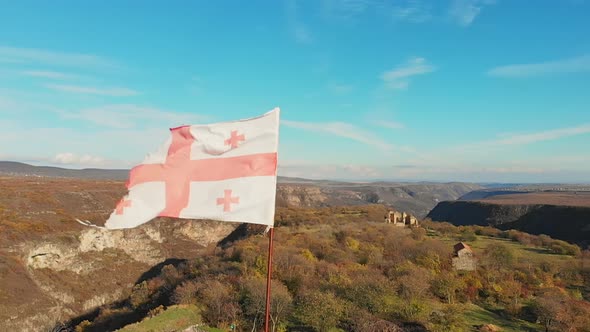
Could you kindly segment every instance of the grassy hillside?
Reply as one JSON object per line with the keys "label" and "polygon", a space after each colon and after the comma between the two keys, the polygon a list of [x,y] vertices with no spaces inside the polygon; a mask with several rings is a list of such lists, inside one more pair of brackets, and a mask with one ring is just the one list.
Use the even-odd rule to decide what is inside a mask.
{"label": "grassy hillside", "polygon": [[[557,255],[549,248],[555,240],[483,227],[456,227],[449,224],[426,223],[427,228],[404,228],[370,220],[370,215],[379,213],[378,206],[341,208],[328,215],[325,211],[312,209],[283,211],[282,221],[276,229],[272,313],[277,328],[316,331],[479,331],[485,324],[492,324],[506,331],[539,331],[545,329],[544,321],[550,331],[587,331],[590,315],[589,290],[590,270],[584,264],[582,252],[575,256],[563,254]],[[171,305],[195,305],[201,308],[202,323],[225,330],[233,323],[242,331],[261,328],[264,305],[264,278],[266,274],[266,237],[260,234],[229,243],[194,260],[178,265],[165,266],[159,274],[136,285],[123,306],[109,307],[115,318],[118,311],[139,310],[150,312],[164,303]],[[454,271],[451,265],[452,247],[459,240],[471,245],[478,260],[477,271]],[[172,324],[177,321],[174,310],[146,320],[141,324]],[[106,314],[96,318],[104,325],[111,318]],[[95,331],[92,318],[85,331]]]}
{"label": "grassy hillside", "polygon": [[[180,331],[192,326],[200,326],[202,322],[200,311],[195,305],[177,305],[162,309],[164,308],[154,310],[151,317],[146,318],[142,322],[129,325],[117,331],[120,332],[135,332]],[[201,327],[202,331],[209,331],[214,332],[216,329]]]}

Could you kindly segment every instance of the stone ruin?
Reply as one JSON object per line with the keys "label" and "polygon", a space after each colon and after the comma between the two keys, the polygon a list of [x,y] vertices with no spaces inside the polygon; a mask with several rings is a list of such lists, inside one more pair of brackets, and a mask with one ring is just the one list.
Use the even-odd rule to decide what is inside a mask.
{"label": "stone ruin", "polygon": [[394,210],[390,210],[385,218],[385,222],[392,224],[396,226],[406,226],[404,225],[413,226],[419,226],[418,219],[412,215],[408,213]]}

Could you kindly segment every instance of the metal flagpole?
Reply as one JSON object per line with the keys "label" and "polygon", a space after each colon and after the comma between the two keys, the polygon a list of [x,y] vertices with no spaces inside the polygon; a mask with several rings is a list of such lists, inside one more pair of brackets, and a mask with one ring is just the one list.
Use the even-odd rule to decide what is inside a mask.
{"label": "metal flagpole", "polygon": [[269,247],[268,254],[267,277],[266,301],[265,318],[265,332],[270,332],[269,321],[270,314],[271,292],[272,265],[273,241],[274,227],[271,227],[269,231]]}

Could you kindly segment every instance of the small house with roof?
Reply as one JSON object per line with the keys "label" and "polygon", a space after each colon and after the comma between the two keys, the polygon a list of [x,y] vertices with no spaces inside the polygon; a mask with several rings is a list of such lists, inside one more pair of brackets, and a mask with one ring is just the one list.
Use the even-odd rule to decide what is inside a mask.
{"label": "small house with roof", "polygon": [[473,271],[476,270],[477,261],[474,254],[473,250],[470,246],[463,242],[460,242],[456,244],[455,243],[452,260],[452,265],[455,270]]}

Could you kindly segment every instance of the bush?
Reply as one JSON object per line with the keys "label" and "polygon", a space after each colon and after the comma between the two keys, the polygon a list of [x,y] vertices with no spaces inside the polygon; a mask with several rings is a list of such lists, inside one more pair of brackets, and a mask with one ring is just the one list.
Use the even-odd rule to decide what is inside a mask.
{"label": "bush", "polygon": [[159,305],[159,306],[150,310],[148,314],[149,317],[154,317],[164,312],[165,310],[164,306],[163,305]]}
{"label": "bush", "polygon": [[553,240],[549,247],[549,249],[553,252],[557,254],[566,255],[578,256],[581,252],[580,248],[576,245],[570,244],[564,241],[558,240]]}
{"label": "bush", "polygon": [[198,289],[198,284],[194,281],[186,281],[176,288],[172,297],[172,301],[177,304],[196,304],[197,300],[196,296]]}
{"label": "bush", "polygon": [[417,241],[423,241],[426,236],[426,231],[424,228],[420,227],[416,227],[411,229],[411,238]]}
{"label": "bush", "polygon": [[467,331],[467,325],[463,314],[463,310],[460,306],[456,305],[450,305],[439,311],[433,311],[429,318],[429,322],[428,326],[430,331],[437,332],[445,332],[449,331],[458,332]]}
{"label": "bush", "polygon": [[320,332],[326,332],[336,327],[337,326],[345,311],[344,303],[331,292],[312,291],[298,301],[296,316],[299,321],[305,325],[310,327]]}
{"label": "bush", "polygon": [[143,282],[134,286],[130,297],[130,302],[131,306],[135,309],[140,307],[142,305],[149,300],[150,295],[147,283],[148,282],[144,281]]}
{"label": "bush", "polygon": [[457,238],[459,241],[472,242],[477,240],[477,237],[475,233],[471,230],[463,230],[459,235]]}
{"label": "bush", "polygon": [[84,332],[89,328],[92,326],[91,322],[87,320],[85,320],[83,321],[75,327],[75,332]]}

